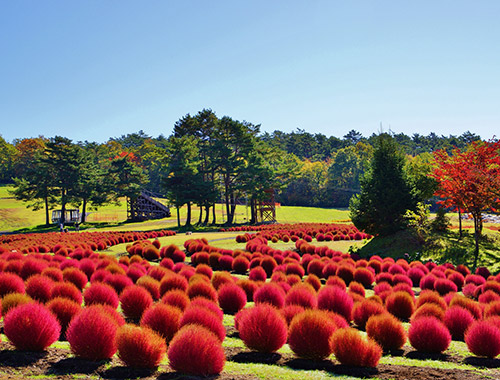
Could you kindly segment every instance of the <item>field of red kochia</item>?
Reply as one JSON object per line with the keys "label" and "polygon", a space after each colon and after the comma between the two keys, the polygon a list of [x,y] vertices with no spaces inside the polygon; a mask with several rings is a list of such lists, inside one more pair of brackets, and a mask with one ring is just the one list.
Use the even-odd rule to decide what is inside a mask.
{"label": "field of red kochia", "polygon": [[[227,230],[244,232],[235,239],[242,247],[234,250],[217,248],[204,239],[187,239],[182,247],[171,244],[162,246],[157,238],[172,235],[172,231],[32,234],[2,236],[0,243],[0,307],[6,337],[17,350],[43,351],[62,336],[67,340],[75,356],[88,360],[105,360],[116,354],[126,366],[155,368],[167,355],[172,370],[195,375],[217,374],[223,370],[226,358],[222,344],[227,335],[223,320],[224,314],[234,315],[234,327],[247,350],[269,353],[275,352],[287,343],[297,357],[309,360],[323,360],[333,355],[338,362],[351,366],[376,367],[383,353],[399,349],[408,341],[415,350],[428,353],[443,353],[454,339],[464,341],[472,354],[492,358],[500,354],[500,275],[493,276],[486,268],[478,268],[474,274],[464,265],[426,263],[374,256],[369,259],[354,257],[320,244],[324,241],[359,240],[371,238],[351,225],[328,224],[304,224],[300,225],[273,225]],[[118,258],[99,251],[120,243],[127,243],[124,254]],[[269,242],[294,242],[290,250],[280,250],[272,247]]]}

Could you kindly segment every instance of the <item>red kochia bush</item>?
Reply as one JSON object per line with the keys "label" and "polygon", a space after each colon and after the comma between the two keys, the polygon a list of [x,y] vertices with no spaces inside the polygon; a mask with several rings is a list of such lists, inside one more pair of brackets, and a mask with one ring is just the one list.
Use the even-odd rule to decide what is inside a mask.
{"label": "red kochia bush", "polygon": [[196,306],[189,306],[186,310],[182,316],[180,322],[180,327],[190,324],[197,324],[203,326],[214,333],[222,343],[223,339],[224,340],[226,332],[221,320],[216,314],[212,312],[208,309],[204,307]]}
{"label": "red kochia bush", "polygon": [[313,309],[317,307],[317,297],[314,289],[312,286],[302,283],[298,283],[291,288],[286,295],[285,300],[285,305],[290,305],[292,304],[301,306],[307,309],[308,308]]}
{"label": "red kochia bush", "polygon": [[333,333],[331,340],[331,348],[337,360],[343,365],[367,367],[376,367],[382,355],[382,348],[373,340],[364,338],[358,330],[351,328],[342,328]]}
{"label": "red kochia bush", "polygon": [[80,304],[77,303],[72,300],[66,298],[60,297],[56,297],[48,302],[46,305],[47,307],[57,318],[61,327],[61,335],[64,335],[71,320],[80,312],[81,308]]}
{"label": "red kochia bush", "polygon": [[279,309],[283,307],[285,303],[285,293],[283,289],[278,285],[274,283],[266,283],[256,290],[253,296],[254,300],[256,304],[266,303],[274,306]]}
{"label": "red kochia bush", "polygon": [[106,304],[116,309],[119,304],[119,299],[115,289],[111,286],[107,284],[103,283],[96,282],[91,284],[88,288],[86,288],[83,294],[85,303],[86,305],[101,304]]}
{"label": "red kochia bush", "polygon": [[226,314],[235,314],[245,306],[247,301],[247,297],[245,291],[237,285],[233,283],[228,283],[219,287],[218,292],[218,299],[219,305]]}
{"label": "red kochia bush", "polygon": [[489,358],[493,358],[500,354],[500,329],[487,321],[476,321],[467,330],[465,334],[465,341],[470,351],[475,355],[480,356],[484,356]]}
{"label": "red kochia bush", "polygon": [[224,350],[220,341],[211,331],[199,325],[189,325],[182,328],[175,336],[171,342],[167,354],[169,361],[170,367],[174,370],[179,372],[197,376],[206,376],[219,374],[223,369],[225,362],[225,357]]}
{"label": "red kochia bush", "polygon": [[38,351],[42,351],[56,341],[59,337],[61,328],[57,319],[45,306],[37,303],[28,303],[17,307],[13,309],[5,316],[4,325],[4,332],[7,337],[18,350]]}
{"label": "red kochia bush", "polygon": [[450,332],[453,340],[463,341],[465,332],[470,325],[474,322],[474,318],[472,314],[466,309],[458,305],[454,305],[456,306],[452,306],[446,310],[444,318],[444,322],[446,326]]}
{"label": "red kochia bush", "polygon": [[188,282],[186,278],[180,275],[176,274],[170,274],[163,277],[160,283],[160,294],[162,295],[171,290],[179,290],[186,291],[188,287]]}
{"label": "red kochia bush", "polygon": [[81,270],[77,268],[73,267],[69,267],[63,270],[63,280],[66,281],[73,283],[80,291],[84,288],[88,281],[88,279],[85,273]]}
{"label": "red kochia bush", "polygon": [[117,349],[115,339],[118,325],[113,318],[102,311],[93,306],[93,307],[83,309],[69,324],[66,334],[67,339],[74,354],[85,359],[94,360],[102,360],[111,358],[115,353]]}
{"label": "red kochia bush", "polygon": [[26,287],[26,293],[33,299],[43,303],[47,302],[50,299],[53,285],[54,285],[54,281],[50,278],[46,276],[42,275],[33,275],[27,280]]}
{"label": "red kochia bush", "polygon": [[74,301],[79,304],[81,304],[83,299],[81,291],[71,282],[56,282],[52,288],[51,294],[51,298],[62,297],[70,299]]}
{"label": "red kochia bush", "polygon": [[140,327],[133,325],[124,325],[118,329],[116,337],[118,356],[127,366],[143,368],[153,368],[158,366],[166,352],[166,344],[164,340],[159,334],[148,328]]}
{"label": "red kochia bush", "polygon": [[263,304],[245,310],[238,322],[238,328],[240,337],[246,346],[253,350],[266,353],[275,352],[285,344],[287,339],[287,325],[285,320],[275,308],[269,305]]}
{"label": "red kochia bush", "polygon": [[353,314],[353,319],[356,324],[360,329],[365,330],[366,323],[371,316],[386,313],[386,310],[383,305],[375,301],[371,300],[365,300],[359,303],[354,306],[352,314]]}
{"label": "red kochia bush", "polygon": [[214,302],[217,302],[217,292],[210,282],[202,281],[197,281],[191,284],[190,284],[187,290],[187,293],[190,299],[198,297],[203,297],[208,299]]}
{"label": "red kochia bush", "polygon": [[174,289],[165,293],[161,299],[161,303],[173,306],[177,308],[183,312],[189,304],[190,300],[186,293],[183,291],[178,289]]}
{"label": "red kochia bush", "polygon": [[325,286],[318,292],[318,307],[319,309],[331,311],[341,315],[347,320],[345,321],[350,321],[352,317],[353,300],[345,291],[340,288],[336,286]]}
{"label": "red kochia bush", "polygon": [[151,294],[145,289],[137,285],[133,285],[126,288],[122,293],[120,297],[120,301],[122,310],[126,318],[136,319],[140,319],[144,311],[148,308],[153,304],[153,300]]}
{"label": "red kochia bush", "polygon": [[408,335],[411,345],[418,351],[430,353],[441,353],[447,349],[451,341],[451,336],[445,325],[437,319],[433,317],[423,317],[415,320],[411,323]]}
{"label": "red kochia bush", "polygon": [[176,307],[160,303],[146,310],[141,318],[140,325],[143,326],[148,327],[155,331],[163,337],[167,343],[169,343],[179,328],[180,321],[182,314],[180,310]]}
{"label": "red kochia bush", "polygon": [[9,293],[25,293],[25,286],[22,278],[15,274],[6,272],[2,272],[4,273],[0,273],[0,298]]}
{"label": "red kochia bush", "polygon": [[402,291],[398,291],[393,293],[388,296],[385,302],[386,307],[389,312],[401,320],[408,320],[414,312],[415,308],[413,299],[409,293]]}
{"label": "red kochia bush", "polygon": [[366,289],[371,288],[372,285],[375,280],[375,276],[372,271],[366,268],[362,267],[359,267],[355,270],[354,275],[354,281],[361,283]]}
{"label": "red kochia bush", "polygon": [[317,360],[321,360],[327,357],[331,354],[332,350],[330,346],[330,338],[337,328],[337,326],[329,316],[327,312],[320,310],[308,310],[297,315],[290,324],[288,342],[290,347],[295,354],[302,358]]}
{"label": "red kochia bush", "polygon": [[252,268],[249,273],[249,279],[253,281],[265,281],[267,277],[267,275],[265,271],[262,267],[254,267],[256,268]]}
{"label": "red kochia bush", "polygon": [[376,315],[369,318],[366,324],[367,335],[376,342],[386,351],[399,349],[406,343],[407,337],[403,324],[394,316],[388,313]]}

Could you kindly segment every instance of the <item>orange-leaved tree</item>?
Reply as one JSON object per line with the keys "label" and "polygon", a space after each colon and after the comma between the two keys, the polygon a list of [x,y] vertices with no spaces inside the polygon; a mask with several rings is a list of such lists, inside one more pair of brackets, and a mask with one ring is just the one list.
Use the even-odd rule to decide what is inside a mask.
{"label": "orange-leaved tree", "polygon": [[434,153],[436,165],[431,176],[437,180],[439,187],[435,194],[443,199],[443,206],[452,206],[471,215],[474,221],[475,243],[474,267],[476,267],[479,254],[479,241],[483,228],[482,213],[486,211],[496,211],[500,203],[500,141],[475,141],[470,144],[466,150],[453,149],[451,155],[442,149]]}

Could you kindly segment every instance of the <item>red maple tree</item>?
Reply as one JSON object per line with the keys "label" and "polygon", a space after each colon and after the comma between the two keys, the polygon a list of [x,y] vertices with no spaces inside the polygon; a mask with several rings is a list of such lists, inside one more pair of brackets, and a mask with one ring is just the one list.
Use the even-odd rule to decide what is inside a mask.
{"label": "red maple tree", "polygon": [[495,212],[500,204],[500,141],[477,141],[470,144],[466,150],[462,151],[456,148],[452,150],[451,155],[443,150],[435,151],[434,156],[436,165],[431,176],[438,182],[439,187],[435,194],[444,199],[442,203],[445,207],[451,207],[468,213],[473,217],[475,234],[475,246],[474,267],[476,267],[479,254],[479,241],[483,227],[482,212],[491,211]]}

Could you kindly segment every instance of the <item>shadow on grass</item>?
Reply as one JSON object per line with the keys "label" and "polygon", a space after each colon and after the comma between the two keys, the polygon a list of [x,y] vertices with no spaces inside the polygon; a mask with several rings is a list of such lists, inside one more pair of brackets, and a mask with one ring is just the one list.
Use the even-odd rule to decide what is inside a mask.
{"label": "shadow on grass", "polygon": [[7,349],[0,351],[0,367],[22,367],[31,365],[43,359],[47,356],[47,351],[39,352],[24,351],[12,350]]}
{"label": "shadow on grass", "polygon": [[157,369],[141,368],[134,368],[123,366],[119,366],[113,367],[99,373],[99,375],[104,379],[134,379],[138,378],[149,377],[155,373]]}
{"label": "shadow on grass", "polygon": [[464,363],[477,367],[492,368],[500,368],[500,359],[470,356],[464,359]]}
{"label": "shadow on grass", "polygon": [[403,356],[407,357],[405,358],[420,360],[425,360],[446,361],[450,361],[450,356],[446,354],[438,353],[428,353],[416,351],[412,351]]}
{"label": "shadow on grass", "polygon": [[60,375],[83,374],[91,374],[95,372],[102,366],[110,362],[109,360],[97,361],[92,361],[79,358],[66,358],[52,364],[50,368],[46,371],[48,375]]}
{"label": "shadow on grass", "polygon": [[347,375],[355,377],[368,378],[376,376],[379,372],[376,368],[358,367],[336,364],[329,360],[314,361],[314,360],[294,358],[285,362],[285,365],[293,369],[308,370],[322,370],[333,374],[342,375]]}
{"label": "shadow on grass", "polygon": [[276,364],[282,358],[281,354],[277,353],[271,353],[249,352],[241,352],[231,357],[231,361],[242,363],[249,363],[270,364]]}
{"label": "shadow on grass", "polygon": [[196,380],[200,379],[207,380],[214,380],[219,378],[220,376],[219,375],[207,376],[208,377],[192,376],[183,374],[176,372],[170,372],[168,373],[163,373],[159,375],[156,379],[159,380],[180,380],[189,379]]}

